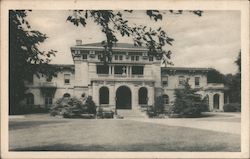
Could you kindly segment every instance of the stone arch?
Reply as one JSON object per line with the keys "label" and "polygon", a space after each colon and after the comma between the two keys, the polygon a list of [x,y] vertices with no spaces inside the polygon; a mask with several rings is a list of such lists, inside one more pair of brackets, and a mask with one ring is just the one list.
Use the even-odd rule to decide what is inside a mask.
{"label": "stone arch", "polygon": [[131,105],[132,100],[132,96],[131,89],[127,86],[121,86],[117,88],[116,93],[116,108],[119,109],[131,109],[132,107],[132,103]]}
{"label": "stone arch", "polygon": [[100,106],[102,104],[109,104],[109,91],[108,87],[104,86],[100,88],[99,91],[99,102]]}
{"label": "stone arch", "polygon": [[216,94],[213,95],[213,109],[219,109],[220,107],[219,108],[220,104],[220,95],[216,93]]}
{"label": "stone arch", "polygon": [[148,104],[148,91],[146,87],[141,87],[138,92],[138,101],[141,106],[143,104],[146,105]]}
{"label": "stone arch", "polygon": [[65,93],[63,96],[63,98],[70,98],[72,96],[68,93]]}

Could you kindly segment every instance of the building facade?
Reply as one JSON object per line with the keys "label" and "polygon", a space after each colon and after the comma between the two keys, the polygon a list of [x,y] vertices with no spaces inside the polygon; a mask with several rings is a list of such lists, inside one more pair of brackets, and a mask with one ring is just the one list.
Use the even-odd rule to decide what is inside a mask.
{"label": "building facade", "polygon": [[79,40],[77,40],[76,45],[71,47],[71,51],[74,64],[72,65],[55,65],[55,67],[59,67],[61,71],[57,75],[51,79],[46,79],[46,77],[38,77],[34,75],[32,82],[27,82],[27,99],[22,103],[49,107],[59,98],[72,96],[79,98],[83,98],[87,96],[92,96],[97,106],[107,107],[111,109],[117,109],[138,110],[153,105],[156,97],[159,96],[163,96],[165,101],[166,109],[174,100],[174,89],[180,89],[183,87],[182,83],[187,79],[192,88],[196,88],[202,96],[208,98],[210,110],[223,110],[224,100],[224,84],[207,83],[207,73],[211,69],[203,68],[191,68],[169,67],[161,67],[161,59],[154,57],[149,57],[147,53],[148,49],[141,47],[136,47],[130,44],[122,43],[118,43],[113,47],[112,58],[112,63],[105,65],[100,61],[104,48],[100,43],[84,44]]}

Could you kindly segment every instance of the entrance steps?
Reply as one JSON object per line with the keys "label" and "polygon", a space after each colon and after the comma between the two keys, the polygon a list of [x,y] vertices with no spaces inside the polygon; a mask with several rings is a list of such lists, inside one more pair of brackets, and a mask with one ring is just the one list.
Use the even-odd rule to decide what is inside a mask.
{"label": "entrance steps", "polygon": [[118,115],[123,117],[126,118],[148,118],[146,112],[142,112],[141,110],[137,109],[117,109],[117,113]]}

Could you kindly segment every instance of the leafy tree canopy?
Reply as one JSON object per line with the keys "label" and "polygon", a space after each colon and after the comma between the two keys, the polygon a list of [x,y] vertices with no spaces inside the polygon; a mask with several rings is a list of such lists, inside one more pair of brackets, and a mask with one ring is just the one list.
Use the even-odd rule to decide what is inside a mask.
{"label": "leafy tree canopy", "polygon": [[[154,30],[152,27],[140,25],[131,25],[126,17],[124,17],[124,13],[134,14],[134,10],[126,10],[122,11],[114,10],[72,10],[72,15],[68,16],[67,20],[77,26],[81,26],[85,27],[87,24],[87,19],[93,20],[97,25],[101,26],[101,31],[106,35],[106,41],[102,42],[105,51],[101,60],[105,63],[112,61],[112,48],[115,43],[118,42],[117,35],[118,34],[132,38],[135,46],[144,46],[148,48],[148,56],[153,56],[157,57],[161,59],[164,55],[164,63],[173,64],[169,61],[171,53],[170,49],[167,51],[163,50],[163,46],[168,45],[172,45],[174,39],[168,36],[165,30],[160,27]],[[156,10],[146,10],[145,15],[149,17],[156,22],[163,19],[163,15],[167,12]],[[181,14],[184,12],[181,10],[173,11],[175,10],[169,10],[170,13],[175,14]],[[194,11],[189,11],[199,16],[203,15],[201,10],[196,10]]]}
{"label": "leafy tree canopy", "polygon": [[9,89],[10,109],[10,113],[14,113],[17,111],[18,103],[24,98],[26,89],[25,86],[24,81],[28,81],[34,74],[39,72],[43,74],[50,74],[52,70],[49,64],[51,57],[55,55],[56,51],[52,50],[47,52],[39,50],[38,46],[45,41],[48,37],[44,34],[36,30],[32,30],[30,25],[26,18],[29,11],[21,10],[10,10],[9,13],[9,74],[10,84]]}

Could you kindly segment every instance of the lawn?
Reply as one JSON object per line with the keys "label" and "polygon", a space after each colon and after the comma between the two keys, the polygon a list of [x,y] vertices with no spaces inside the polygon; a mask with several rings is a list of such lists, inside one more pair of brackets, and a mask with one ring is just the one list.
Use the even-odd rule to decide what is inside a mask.
{"label": "lawn", "polygon": [[10,151],[38,151],[42,150],[55,151],[240,151],[240,135],[191,128],[176,126],[171,126],[120,119],[122,120],[106,119],[60,119],[47,116],[40,118],[11,119],[9,123],[10,128],[9,137],[9,147]]}

